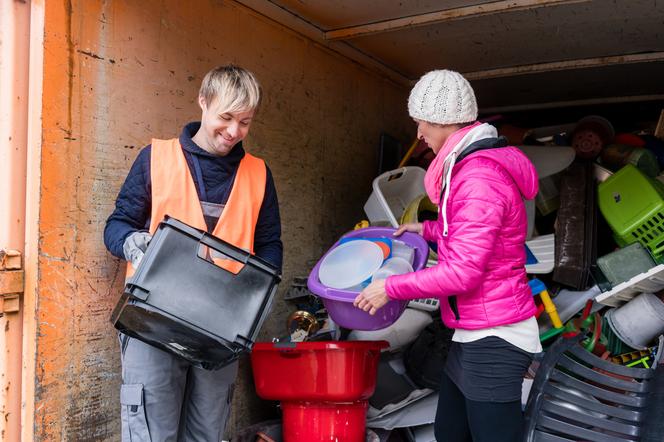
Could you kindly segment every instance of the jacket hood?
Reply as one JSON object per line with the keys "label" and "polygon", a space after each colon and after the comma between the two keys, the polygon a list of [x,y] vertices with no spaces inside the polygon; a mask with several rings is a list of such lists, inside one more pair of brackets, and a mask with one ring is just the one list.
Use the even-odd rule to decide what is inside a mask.
{"label": "jacket hood", "polygon": [[[489,159],[501,165],[504,170],[511,175],[519,190],[523,197],[529,200],[534,198],[538,191],[538,175],[532,163],[525,155],[522,151],[515,147],[510,146],[508,147],[486,148],[473,152],[469,155],[475,158],[482,157]],[[457,164],[462,164],[469,157],[466,157]],[[482,143],[482,139],[477,143]],[[473,148],[470,145],[469,150]]]}

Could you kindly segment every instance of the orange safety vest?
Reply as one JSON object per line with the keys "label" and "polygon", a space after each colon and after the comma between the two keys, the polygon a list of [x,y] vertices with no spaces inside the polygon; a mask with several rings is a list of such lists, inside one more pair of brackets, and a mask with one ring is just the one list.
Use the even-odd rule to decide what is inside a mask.
{"label": "orange safety vest", "polygon": [[[164,140],[153,139],[150,164],[152,196],[151,221],[149,231],[153,235],[160,222],[168,215],[200,230],[208,231],[194,181],[178,139]],[[240,162],[231,192],[212,235],[249,252],[254,253],[254,234],[261,206],[263,201],[267,176],[265,161],[246,153]],[[214,263],[234,273],[239,272],[243,266],[240,262],[215,258]],[[127,263],[127,278],[133,275],[134,271],[132,264]]]}

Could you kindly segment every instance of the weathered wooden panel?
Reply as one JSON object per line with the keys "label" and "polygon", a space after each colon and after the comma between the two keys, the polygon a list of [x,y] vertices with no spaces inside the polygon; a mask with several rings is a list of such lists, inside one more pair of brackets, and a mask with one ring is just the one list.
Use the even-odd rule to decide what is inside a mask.
{"label": "weathered wooden panel", "polygon": [[[195,100],[202,76],[217,64],[234,62],[253,70],[264,86],[265,101],[246,144],[249,150],[266,159],[274,174],[281,204],[285,258],[283,292],[293,275],[302,275],[339,234],[359,221],[375,170],[378,137],[382,129],[407,141],[414,133],[404,108],[408,91],[230,1],[121,0],[111,1],[66,0],[46,3],[40,241],[35,428],[36,440],[119,440],[119,368],[117,337],[107,318],[121,290],[123,266],[104,249],[102,236],[105,219],[113,209],[114,199],[138,151],[154,137],[176,137],[184,124],[201,116]],[[254,394],[246,360],[239,379],[231,428],[238,428],[261,419],[265,412]],[[265,338],[284,333],[284,319],[292,308],[279,300],[262,334]]]}

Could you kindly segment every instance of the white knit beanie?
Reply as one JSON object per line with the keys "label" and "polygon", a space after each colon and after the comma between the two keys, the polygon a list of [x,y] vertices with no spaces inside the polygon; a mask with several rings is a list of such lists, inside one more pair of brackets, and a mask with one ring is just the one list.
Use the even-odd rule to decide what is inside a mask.
{"label": "white knit beanie", "polygon": [[416,84],[411,91],[408,101],[408,107],[409,113],[412,118],[438,124],[448,124],[467,123],[475,121],[478,113],[477,104],[473,89],[469,83],[460,73],[449,70],[436,70],[425,74]]}

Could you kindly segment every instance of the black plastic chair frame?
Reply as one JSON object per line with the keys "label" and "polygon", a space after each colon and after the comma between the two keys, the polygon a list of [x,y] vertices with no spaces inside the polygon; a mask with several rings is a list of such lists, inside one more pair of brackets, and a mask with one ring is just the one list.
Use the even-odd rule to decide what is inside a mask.
{"label": "black plastic chair frame", "polygon": [[[608,442],[639,441],[643,437],[647,419],[647,409],[657,365],[650,369],[626,367],[603,360],[582,348],[580,342],[585,336],[579,335],[572,338],[559,338],[549,349],[542,360],[533,384],[526,408],[524,442],[550,442],[585,441]],[[566,387],[591,395],[595,400],[578,396],[565,390]],[[660,339],[660,348],[657,355],[657,361],[661,358],[662,343]]]}

